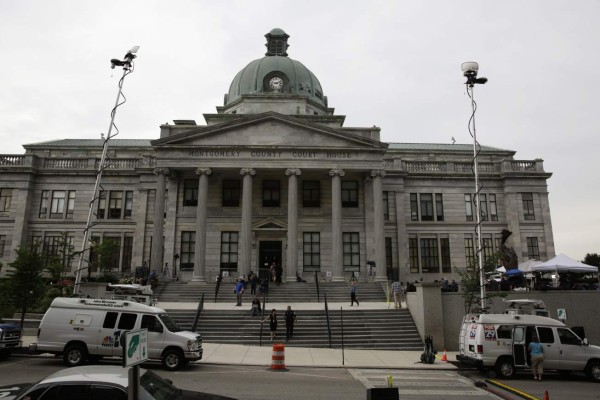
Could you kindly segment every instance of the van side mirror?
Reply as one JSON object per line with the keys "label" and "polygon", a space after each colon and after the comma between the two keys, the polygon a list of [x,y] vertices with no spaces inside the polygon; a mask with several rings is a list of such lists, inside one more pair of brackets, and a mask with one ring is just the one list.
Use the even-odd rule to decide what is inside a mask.
{"label": "van side mirror", "polygon": [[585,346],[589,346],[589,342],[587,338],[584,338],[582,341],[582,345]]}

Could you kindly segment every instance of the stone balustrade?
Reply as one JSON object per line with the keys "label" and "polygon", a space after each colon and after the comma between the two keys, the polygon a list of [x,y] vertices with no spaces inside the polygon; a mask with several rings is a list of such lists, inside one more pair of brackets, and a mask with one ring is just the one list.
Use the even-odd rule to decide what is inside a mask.
{"label": "stone balustrade", "polygon": [[0,166],[24,166],[25,164],[25,156],[23,155],[0,155]]}
{"label": "stone balustrade", "polygon": [[[472,162],[450,162],[442,161],[438,162],[432,161],[402,161],[402,169],[409,173],[464,173],[473,174],[473,166]],[[496,162],[478,162],[478,173],[489,174],[504,172],[523,172],[527,173],[538,172],[544,172],[542,159],[534,160],[504,160]]]}
{"label": "stone balustrade", "polygon": [[87,169],[88,165],[88,158],[45,158],[43,162],[43,168],[46,169]]}

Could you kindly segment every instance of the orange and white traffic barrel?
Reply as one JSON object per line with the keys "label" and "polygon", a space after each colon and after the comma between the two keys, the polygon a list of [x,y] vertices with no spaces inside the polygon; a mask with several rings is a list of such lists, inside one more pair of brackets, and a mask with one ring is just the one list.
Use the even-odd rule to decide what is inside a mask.
{"label": "orange and white traffic barrel", "polygon": [[280,371],[286,371],[285,364],[285,348],[284,344],[278,343],[280,344],[273,344],[272,357],[271,370]]}

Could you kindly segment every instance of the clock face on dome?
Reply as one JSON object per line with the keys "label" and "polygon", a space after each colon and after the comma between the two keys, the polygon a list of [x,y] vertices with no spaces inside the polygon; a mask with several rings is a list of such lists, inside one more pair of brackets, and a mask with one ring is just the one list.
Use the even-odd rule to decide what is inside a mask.
{"label": "clock face on dome", "polygon": [[269,80],[269,84],[270,88],[276,91],[278,91],[282,89],[284,83],[282,78],[278,77],[274,77]]}

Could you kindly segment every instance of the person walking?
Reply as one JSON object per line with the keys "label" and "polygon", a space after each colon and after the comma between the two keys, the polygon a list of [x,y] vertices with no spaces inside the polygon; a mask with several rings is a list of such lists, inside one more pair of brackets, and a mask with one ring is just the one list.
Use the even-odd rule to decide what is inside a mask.
{"label": "person walking", "polygon": [[534,379],[542,381],[543,367],[543,362],[544,358],[543,353],[543,347],[539,340],[537,336],[533,336],[532,340],[533,341],[529,343],[528,347],[531,357],[531,365]]}
{"label": "person walking", "polygon": [[251,288],[251,295],[256,295],[256,290],[258,283],[258,277],[255,273],[251,271],[249,277]]}
{"label": "person walking", "polygon": [[251,315],[254,316],[259,316],[262,310],[261,309],[261,303],[257,296],[252,295],[251,310]]}
{"label": "person walking", "polygon": [[296,315],[294,311],[292,310],[291,306],[288,305],[284,317],[286,325],[286,340],[290,340],[293,336],[293,332],[294,326],[296,319]]}
{"label": "person walking", "polygon": [[359,306],[359,303],[357,299],[356,300],[356,295],[358,284],[356,280],[352,280],[351,285],[350,293],[351,297],[351,305],[352,307],[355,301],[356,303],[356,305]]}
{"label": "person walking", "polygon": [[234,290],[235,293],[237,298],[237,302],[236,306],[242,306],[242,295],[244,291],[244,283],[242,279],[240,278],[239,277],[235,285]]}
{"label": "person walking", "polygon": [[265,319],[261,321],[261,324],[269,320],[270,336],[271,341],[274,341],[276,337],[277,325],[277,316],[276,309],[272,309],[271,313]]}
{"label": "person walking", "polygon": [[392,283],[392,292],[394,300],[395,307],[396,309],[401,308],[402,308],[401,299],[401,292],[402,288],[401,286],[401,282],[397,281],[396,281]]}

